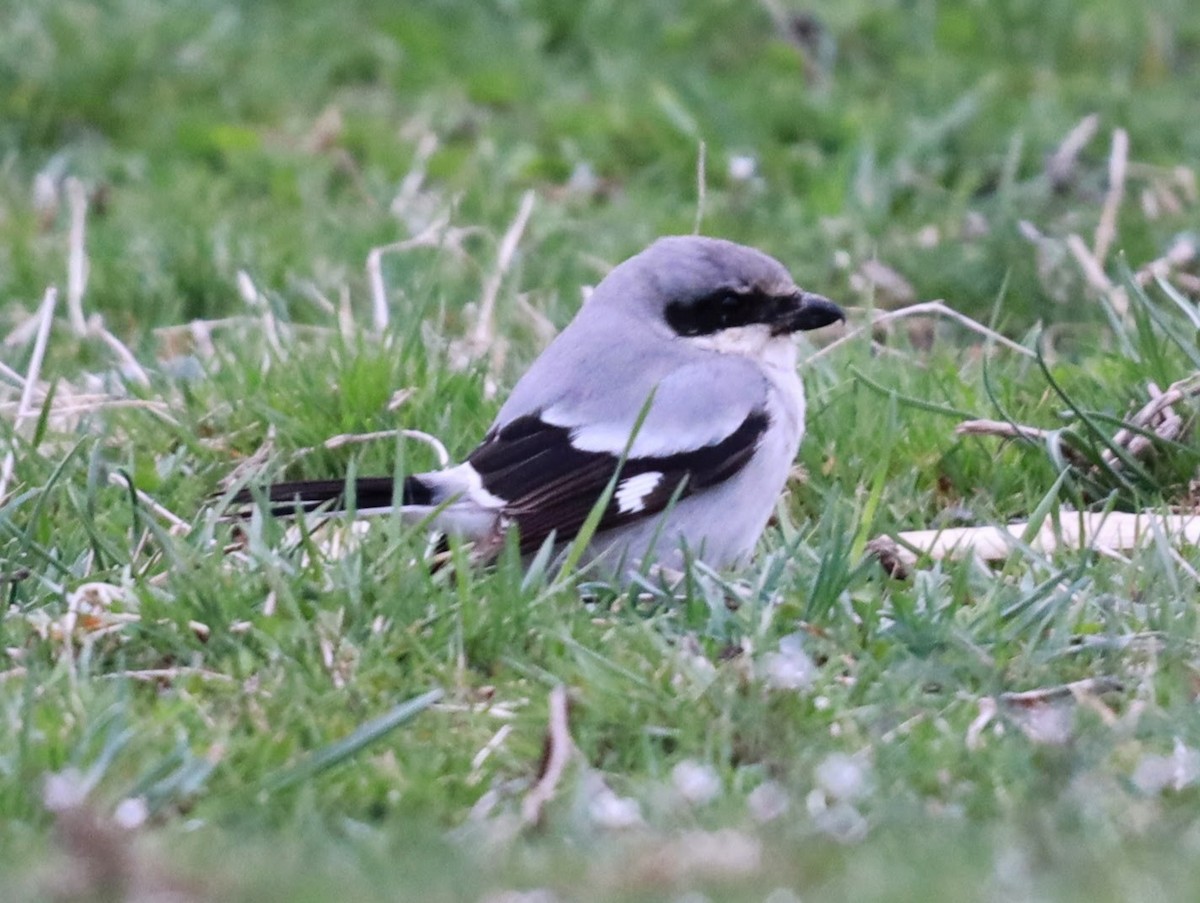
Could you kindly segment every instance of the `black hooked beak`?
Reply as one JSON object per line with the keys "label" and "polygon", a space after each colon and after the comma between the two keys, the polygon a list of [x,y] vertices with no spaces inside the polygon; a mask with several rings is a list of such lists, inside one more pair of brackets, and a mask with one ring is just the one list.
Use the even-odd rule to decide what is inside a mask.
{"label": "black hooked beak", "polygon": [[820,328],[829,325],[838,320],[845,321],[846,317],[841,308],[823,296],[798,290],[794,295],[779,299],[779,305],[776,316],[772,318],[771,331],[773,335],[781,335],[797,331],[806,331]]}

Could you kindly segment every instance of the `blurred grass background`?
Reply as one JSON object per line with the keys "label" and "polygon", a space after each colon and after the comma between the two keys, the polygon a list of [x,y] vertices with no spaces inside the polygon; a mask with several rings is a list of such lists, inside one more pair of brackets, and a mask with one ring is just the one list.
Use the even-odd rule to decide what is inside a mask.
{"label": "blurred grass background", "polygon": [[[100,195],[91,225],[93,268],[89,299],[131,331],[226,313],[238,303],[231,281],[238,266],[280,291],[302,278],[331,293],[347,283],[361,297],[362,261],[370,247],[401,236],[422,210],[388,210],[424,131],[440,139],[428,163],[429,179],[460,221],[498,230],[511,218],[521,189],[536,188],[545,196],[526,248],[524,286],[535,287],[596,279],[571,250],[582,245],[606,261],[625,256],[662,233],[690,231],[695,216],[697,146],[709,148],[707,231],[759,244],[792,263],[800,280],[818,290],[845,291],[832,252],[879,256],[904,275],[920,298],[945,297],[974,314],[987,309],[1008,277],[1010,317],[1023,326],[1037,318],[1048,299],[1036,276],[1034,256],[1013,225],[1020,217],[1058,231],[1083,226],[1104,191],[1104,167],[1091,165],[1065,185],[1047,184],[1045,158],[1087,113],[1129,131],[1135,160],[1158,167],[1185,165],[1200,153],[1200,128],[1193,113],[1198,27],[1188,2],[1163,0],[1136,7],[1113,2],[845,3],[777,11],[782,24],[755,3],[713,2],[635,8],[613,3],[354,3],[338,10],[318,3],[26,3],[10,6],[0,46],[0,144],[5,153],[4,295],[34,300],[61,259],[61,245],[27,201],[33,175],[75,173]],[[1186,218],[1145,219],[1133,207],[1121,220],[1121,247],[1134,261],[1155,258]],[[731,180],[728,159],[752,157],[760,182]],[[986,217],[987,235],[962,232],[971,212]],[[1088,164],[1106,159],[1103,137],[1083,150]],[[932,225],[944,240],[921,247],[916,233]]]}
{"label": "blurred grass background", "polygon": [[[1108,192],[1114,129],[1128,133],[1130,162],[1106,270],[1112,281],[1196,239],[1200,8],[1184,0],[796,2],[309,2],[0,0],[0,362],[23,375],[33,359],[32,318],[48,285],[66,286],[71,179],[87,196],[85,312],[98,315],[149,374],[141,385],[95,335],[73,335],[60,308],[41,370],[40,412],[15,423],[17,384],[2,381],[0,438],[16,463],[0,513],[0,893],[15,899],[131,899],[172,888],[185,899],[1065,899],[1195,899],[1197,872],[1197,555],[1166,540],[1124,557],[1019,550],[997,570],[947,562],[894,582],[862,555],[865,539],[893,529],[992,523],[1077,508],[1190,506],[1194,500],[1195,442],[1161,443],[1141,474],[1083,473],[1042,447],[954,438],[957,415],[1003,417],[1076,432],[1096,457],[1104,444],[1085,422],[1109,423],[1199,367],[1193,258],[1177,267],[1180,305],[1149,280],[1122,318],[1070,253],[1069,235],[1093,239]],[[757,245],[785,261],[801,284],[862,310],[937,298],[1043,353],[1041,364],[939,322],[860,339],[805,368],[811,420],[797,475],[757,565],[736,588],[704,577],[678,603],[605,595],[585,606],[574,587],[526,579],[514,559],[490,571],[432,575],[416,563],[424,540],[389,522],[336,558],[257,521],[244,557],[220,554],[229,537],[203,500],[270,437],[269,472],[316,476],[431,466],[422,445],[321,446],[329,436],[408,426],[436,433],[457,457],[478,439],[512,379],[578,306],[581,288],[661,234],[692,231],[700,209],[702,231]],[[572,688],[571,731],[581,753],[541,832],[517,828],[518,802],[538,768],[551,685]],[[1057,740],[1015,716],[967,741],[987,698],[1099,676],[1122,688],[1071,713],[1048,707]],[[523,196],[536,202],[498,296],[503,360],[451,366]],[[303,771],[359,728],[436,685],[447,697],[343,762]],[[456,241],[382,257],[391,324],[373,328],[367,255],[444,222]],[[79,824],[47,810],[42,789],[54,773],[88,796]],[[176,531],[107,476],[121,472],[191,527]],[[689,804],[681,763],[708,769],[720,788],[714,799]],[[132,799],[148,824],[133,841],[106,821]],[[1068,166],[1053,155],[1089,115],[1095,128]],[[812,670],[797,693],[770,676],[787,663]],[[641,824],[623,832],[603,825],[632,800]],[[225,319],[206,344],[182,323]],[[112,594],[89,625],[76,623],[98,591]]]}

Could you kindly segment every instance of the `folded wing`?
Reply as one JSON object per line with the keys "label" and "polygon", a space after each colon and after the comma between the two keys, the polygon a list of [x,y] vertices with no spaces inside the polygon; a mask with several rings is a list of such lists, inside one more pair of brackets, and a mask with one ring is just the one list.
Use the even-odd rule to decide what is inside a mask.
{"label": "folded wing", "polygon": [[729,479],[750,461],[769,425],[764,378],[751,366],[729,357],[677,368],[648,390],[642,380],[619,374],[621,385],[606,386],[583,382],[586,393],[554,400],[547,407],[498,422],[466,463],[477,472],[483,489],[502,500],[504,516],[518,525],[522,550],[533,551],[553,532],[559,541],[572,540],[619,470],[616,486],[602,513],[597,530],[604,531],[660,514],[674,498],[683,498]]}

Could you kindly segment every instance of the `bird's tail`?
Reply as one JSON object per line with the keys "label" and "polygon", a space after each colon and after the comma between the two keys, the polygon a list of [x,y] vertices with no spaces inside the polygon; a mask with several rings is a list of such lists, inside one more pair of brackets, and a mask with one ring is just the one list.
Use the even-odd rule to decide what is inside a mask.
{"label": "bird's tail", "polygon": [[322,480],[282,482],[269,485],[260,490],[245,487],[231,498],[231,508],[238,513],[247,514],[261,497],[267,509],[275,516],[288,516],[300,512],[320,511],[331,513],[344,512],[350,508],[352,498],[354,510],[360,514],[378,514],[390,512],[397,506],[428,505],[433,503],[431,490],[418,475],[406,477],[398,486],[392,477],[365,477],[352,480]]}

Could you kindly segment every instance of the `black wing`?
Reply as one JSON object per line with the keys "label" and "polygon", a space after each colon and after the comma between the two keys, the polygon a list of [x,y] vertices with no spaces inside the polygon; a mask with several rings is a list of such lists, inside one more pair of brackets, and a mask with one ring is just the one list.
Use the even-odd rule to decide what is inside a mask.
{"label": "black wing", "polygon": [[[483,489],[505,501],[504,513],[518,525],[521,551],[534,552],[553,531],[560,542],[574,538],[620,466],[620,454],[581,450],[572,445],[570,428],[548,424],[536,416],[523,416],[490,433],[466,461],[479,473]],[[730,478],[744,467],[753,454],[770,421],[764,411],[752,411],[733,432],[719,442],[665,456],[629,458],[620,467],[620,480],[599,521],[599,532],[662,512],[677,492],[681,498]]]}

